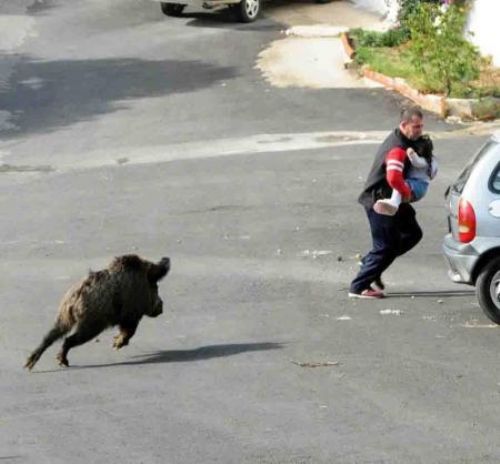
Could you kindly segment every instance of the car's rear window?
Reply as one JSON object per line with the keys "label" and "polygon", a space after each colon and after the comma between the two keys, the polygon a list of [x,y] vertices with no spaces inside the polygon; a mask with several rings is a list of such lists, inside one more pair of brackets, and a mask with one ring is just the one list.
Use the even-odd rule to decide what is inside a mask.
{"label": "car's rear window", "polygon": [[[473,156],[456,180],[451,186],[452,191],[456,192],[461,194],[476,164],[488,153],[495,148],[498,144],[494,141],[489,141],[481,148],[477,154]],[[496,188],[500,189],[500,173],[497,181],[495,184]],[[491,182],[490,185],[494,185]]]}

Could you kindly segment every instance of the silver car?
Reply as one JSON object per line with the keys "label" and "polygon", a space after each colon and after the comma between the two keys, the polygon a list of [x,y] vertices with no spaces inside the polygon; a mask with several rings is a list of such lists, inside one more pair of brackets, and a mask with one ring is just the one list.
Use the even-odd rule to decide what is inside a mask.
{"label": "silver car", "polygon": [[449,231],[444,240],[443,251],[449,265],[449,275],[454,282],[475,285],[478,301],[485,314],[495,323],[500,324],[500,131],[491,137],[470,160],[458,177],[456,181],[449,186],[446,195],[449,211],[448,219]]}

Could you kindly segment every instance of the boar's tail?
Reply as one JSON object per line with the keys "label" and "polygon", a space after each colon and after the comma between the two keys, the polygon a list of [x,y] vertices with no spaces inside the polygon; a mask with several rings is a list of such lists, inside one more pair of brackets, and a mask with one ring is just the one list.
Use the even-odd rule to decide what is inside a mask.
{"label": "boar's tail", "polygon": [[47,333],[41,343],[32,353],[28,358],[24,366],[26,368],[31,370],[39,359],[45,350],[57,340],[66,334],[70,329],[62,324],[57,320],[53,328]]}

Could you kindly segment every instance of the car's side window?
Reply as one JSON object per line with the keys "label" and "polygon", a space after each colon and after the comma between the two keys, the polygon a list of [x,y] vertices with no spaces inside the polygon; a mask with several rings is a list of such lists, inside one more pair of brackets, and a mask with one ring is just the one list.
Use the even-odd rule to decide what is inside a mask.
{"label": "car's side window", "polygon": [[475,156],[474,155],[459,176],[455,182],[451,185],[451,189],[457,193],[461,194],[471,174],[473,169],[477,164],[490,150],[494,149],[497,144],[492,141],[490,141],[485,144]]}
{"label": "car's side window", "polygon": [[500,193],[500,163],[498,163],[491,175],[489,182],[489,189],[495,193]]}

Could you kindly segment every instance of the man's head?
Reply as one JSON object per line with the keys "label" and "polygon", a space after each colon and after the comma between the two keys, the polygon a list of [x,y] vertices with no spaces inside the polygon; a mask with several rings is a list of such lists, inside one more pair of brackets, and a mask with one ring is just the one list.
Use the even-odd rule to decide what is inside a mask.
{"label": "man's head", "polygon": [[412,107],[411,108],[405,109],[401,112],[400,125],[399,127],[402,134],[407,138],[411,140],[416,140],[422,135],[423,131],[423,114],[419,107]]}

